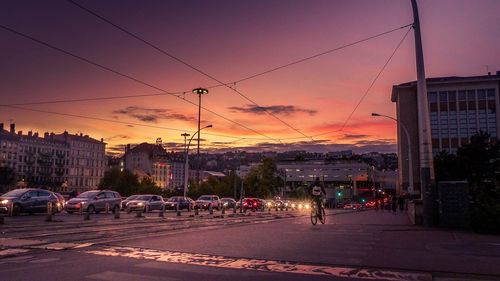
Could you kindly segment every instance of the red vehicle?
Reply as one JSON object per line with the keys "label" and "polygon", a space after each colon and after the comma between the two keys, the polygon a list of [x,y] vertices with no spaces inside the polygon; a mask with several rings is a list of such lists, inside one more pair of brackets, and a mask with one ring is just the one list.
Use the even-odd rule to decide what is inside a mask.
{"label": "red vehicle", "polygon": [[365,207],[368,208],[375,208],[376,204],[375,200],[372,200],[368,201],[366,204],[365,202]]}
{"label": "red vehicle", "polygon": [[250,210],[255,211],[260,210],[264,210],[264,206],[265,207],[260,199],[256,198],[245,198],[241,201],[243,201],[243,210]]}

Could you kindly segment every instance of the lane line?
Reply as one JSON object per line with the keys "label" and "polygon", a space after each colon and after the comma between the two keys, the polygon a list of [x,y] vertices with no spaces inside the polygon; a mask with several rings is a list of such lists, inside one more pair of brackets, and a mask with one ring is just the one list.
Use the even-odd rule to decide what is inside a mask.
{"label": "lane line", "polygon": [[124,257],[162,262],[214,267],[223,268],[253,270],[269,272],[328,276],[340,278],[354,278],[370,280],[411,281],[431,281],[432,277],[430,274],[389,270],[383,270],[367,268],[342,267],[325,265],[315,265],[291,262],[278,261],[259,259],[236,258],[212,255],[188,253],[169,251],[164,251],[131,247],[102,247],[104,248],[84,251],[86,253],[103,256],[114,257]]}

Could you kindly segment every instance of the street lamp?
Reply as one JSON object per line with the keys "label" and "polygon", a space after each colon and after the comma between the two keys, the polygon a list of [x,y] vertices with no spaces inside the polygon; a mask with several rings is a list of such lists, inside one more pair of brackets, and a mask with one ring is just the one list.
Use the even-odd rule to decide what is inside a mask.
{"label": "street lamp", "polygon": [[404,124],[396,119],[390,116],[385,115],[376,113],[372,113],[372,116],[389,118],[389,119],[393,120],[399,124],[403,130],[406,136],[408,149],[408,157],[409,165],[408,163],[409,171],[409,182],[408,191],[409,195],[414,193],[413,186],[413,166],[411,148],[411,142],[409,132]]}
{"label": "street lamp", "polygon": [[[184,182],[184,193],[183,191],[184,197],[186,197],[188,180],[189,176],[188,165],[188,153],[190,144],[193,139],[198,133],[199,136],[199,132],[204,129],[213,127],[212,125],[208,125],[204,127],[199,129],[196,133],[194,133],[187,144],[185,151],[185,163]],[[181,134],[184,136],[186,134]],[[189,134],[187,134],[186,138]]]}
{"label": "street lamp", "polygon": [[192,93],[197,94],[199,97],[199,101],[198,120],[198,132],[197,130],[198,135],[197,152],[197,179],[199,184],[200,172],[200,168],[201,164],[200,157],[200,134],[199,132],[201,131],[200,127],[201,117],[201,99],[202,95],[207,94],[208,94],[208,90],[204,88],[197,88],[192,90]]}
{"label": "street lamp", "polygon": [[[187,143],[187,137],[188,137],[191,135],[187,133],[184,133],[180,135],[184,137],[184,154],[186,157]],[[184,172],[183,183],[184,185],[184,178],[187,176]],[[185,198],[185,195],[184,196]]]}

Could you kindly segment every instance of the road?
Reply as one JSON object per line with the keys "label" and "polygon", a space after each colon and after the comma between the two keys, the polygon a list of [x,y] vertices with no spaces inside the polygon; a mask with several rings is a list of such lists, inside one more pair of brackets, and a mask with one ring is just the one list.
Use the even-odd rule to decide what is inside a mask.
{"label": "road", "polygon": [[477,236],[463,232],[426,229],[410,225],[404,213],[365,211],[359,212],[329,211],[326,225],[312,226],[306,214],[294,212],[253,213],[222,218],[205,215],[201,218],[190,217],[185,214],[180,218],[168,213],[167,218],[158,218],[155,213],[146,218],[135,218],[130,215],[117,220],[104,216],[94,216],[89,223],[76,216],[69,217],[61,216],[64,222],[43,224],[36,222],[37,217],[22,218],[16,226],[12,220],[2,227],[2,241],[4,257],[0,259],[0,275],[8,280],[208,280],[478,280],[500,280],[500,238],[492,236]]}

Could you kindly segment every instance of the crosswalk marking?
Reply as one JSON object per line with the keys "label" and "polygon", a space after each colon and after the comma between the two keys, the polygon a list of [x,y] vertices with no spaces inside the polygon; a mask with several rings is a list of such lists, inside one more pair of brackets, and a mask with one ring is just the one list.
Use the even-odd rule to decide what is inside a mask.
{"label": "crosswalk marking", "polygon": [[253,270],[270,272],[300,274],[329,276],[340,278],[354,278],[372,280],[413,281],[422,281],[433,280],[430,274],[363,268],[345,267],[321,265],[314,265],[291,262],[276,261],[260,259],[236,258],[211,255],[178,252],[136,248],[132,247],[114,247],[111,246],[98,249],[84,251],[87,253],[104,256],[118,257],[126,257],[138,259],[153,260],[159,262],[177,263],[184,264],[224,268]]}

